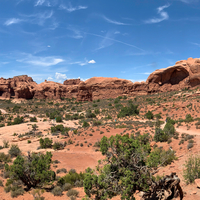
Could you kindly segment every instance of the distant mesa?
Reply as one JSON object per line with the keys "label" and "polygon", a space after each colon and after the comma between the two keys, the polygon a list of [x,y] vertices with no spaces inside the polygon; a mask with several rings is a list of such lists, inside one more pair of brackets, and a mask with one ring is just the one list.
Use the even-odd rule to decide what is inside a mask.
{"label": "distant mesa", "polygon": [[26,75],[16,76],[15,77],[6,79],[2,78],[0,80],[0,97],[5,98],[19,98],[30,99],[34,98],[41,99],[52,99],[71,98],[75,98],[79,101],[90,101],[98,99],[103,99],[114,98],[125,95],[129,96],[140,95],[144,95],[161,92],[173,91],[180,90],[184,88],[190,88],[195,87],[200,85],[200,59],[196,58],[188,58],[187,60],[183,60],[179,61],[173,66],[157,70],[150,74],[146,81],[141,83],[137,82],[133,83],[128,80],[116,78],[94,77],[89,79],[84,82],[79,79],[71,79],[65,80],[63,84],[45,80],[43,83],[38,84],[34,82],[32,78]]}

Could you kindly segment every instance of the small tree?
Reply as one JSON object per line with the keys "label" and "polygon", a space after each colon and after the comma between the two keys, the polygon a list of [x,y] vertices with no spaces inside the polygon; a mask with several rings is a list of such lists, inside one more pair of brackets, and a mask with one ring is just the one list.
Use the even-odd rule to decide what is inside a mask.
{"label": "small tree", "polygon": [[152,112],[150,111],[148,111],[145,115],[148,120],[149,118],[149,120],[154,118],[154,116]]}
{"label": "small tree", "polygon": [[9,166],[7,163],[5,166],[6,171],[9,171],[11,175],[10,174],[11,179],[16,180],[21,180],[27,187],[29,190],[31,187],[35,188],[38,184],[42,184],[52,182],[50,181],[55,180],[55,172],[50,170],[50,165],[52,161],[52,159],[51,161],[52,156],[51,152],[46,152],[46,154],[37,154],[33,153],[28,155],[29,156],[17,156],[12,165]]}

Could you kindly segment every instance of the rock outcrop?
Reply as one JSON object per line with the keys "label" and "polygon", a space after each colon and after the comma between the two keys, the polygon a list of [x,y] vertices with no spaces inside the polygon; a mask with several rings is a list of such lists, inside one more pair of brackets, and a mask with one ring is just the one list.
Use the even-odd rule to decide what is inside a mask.
{"label": "rock outcrop", "polygon": [[65,80],[63,84],[66,85],[68,85],[72,86],[73,85],[77,85],[82,82],[80,79],[67,79],[69,80]]}
{"label": "rock outcrop", "polygon": [[189,59],[176,62],[177,63],[173,66],[167,68],[154,71],[148,78],[146,82],[147,85],[148,83],[148,93],[162,92],[179,90],[185,88],[196,87],[194,86],[200,85],[200,59],[187,58]]}
{"label": "rock outcrop", "polygon": [[93,77],[80,84],[78,90],[77,99],[78,101],[89,100],[104,99],[111,98],[115,98],[119,96],[125,95],[129,93],[129,89],[133,84],[132,82],[124,79],[114,78],[94,77]]}
{"label": "rock outcrop", "polygon": [[133,83],[128,80],[116,78],[112,78],[94,77],[89,79],[84,82],[79,79],[71,79],[67,80],[62,84],[50,81],[46,81],[40,84],[35,83],[32,78],[25,75],[15,77],[7,79],[1,78],[0,81],[0,97],[7,98],[21,98],[30,99],[34,98],[41,99],[48,99],[73,98],[77,98],[78,101],[90,101],[98,99],[103,99],[114,98],[125,95],[129,96],[140,95],[144,95],[153,93],[179,90],[185,88],[189,88],[194,87],[200,85],[200,59],[189,58],[186,60],[178,61],[175,65],[162,69],[157,70],[152,73],[145,82],[137,82]]}
{"label": "rock outcrop", "polygon": [[21,98],[30,99],[34,97],[34,89],[37,85],[37,83],[33,81],[33,79],[32,78],[27,76],[28,75],[23,75],[21,76],[16,76],[12,78],[7,79],[1,78],[0,81],[0,97],[9,98],[13,97],[14,98]]}

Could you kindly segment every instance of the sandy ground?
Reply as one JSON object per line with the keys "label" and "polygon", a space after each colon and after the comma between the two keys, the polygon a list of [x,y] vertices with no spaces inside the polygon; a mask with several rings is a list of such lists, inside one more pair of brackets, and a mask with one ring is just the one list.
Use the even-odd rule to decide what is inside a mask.
{"label": "sandy ground", "polygon": [[[104,158],[99,151],[96,151],[97,148],[92,146],[96,143],[94,142],[100,141],[103,136],[111,137],[110,136],[122,133],[126,130],[126,133],[132,133],[124,128],[111,128],[107,126],[104,128],[94,127],[86,129],[79,129],[79,135],[73,135],[72,132],[70,134],[73,144],[67,145],[64,150],[55,151],[51,149],[41,150],[37,150],[37,147],[39,147],[39,138],[28,138],[32,141],[29,145],[27,141],[29,139],[25,137],[25,140],[20,141],[19,137],[14,135],[14,133],[19,134],[24,134],[32,129],[32,124],[36,124],[38,127],[38,131],[41,131],[44,136],[51,138],[55,141],[60,141],[64,142],[69,140],[69,138],[58,138],[55,136],[51,136],[50,132],[50,128],[53,124],[52,125],[52,121],[48,121],[44,122],[40,118],[38,123],[30,122],[12,126],[8,126],[0,128],[0,145],[3,145],[3,141],[9,141],[9,144],[18,144],[21,150],[25,153],[29,151],[35,151],[33,152],[42,151],[52,151],[53,156],[53,160],[57,160],[60,161],[54,169],[55,170],[62,168],[66,168],[68,172],[71,169],[76,169],[77,172],[82,172],[88,167],[92,168],[94,169],[98,162],[98,160]],[[187,158],[193,155],[200,153],[199,147],[200,143],[200,129],[196,129],[195,126],[191,126],[188,131],[186,125],[184,125],[177,128],[175,130],[181,134],[186,133],[192,135],[196,135],[194,147],[190,150],[187,149],[187,142],[180,146],[178,143],[180,141],[172,139],[172,142],[169,144],[158,143],[158,146],[163,146],[164,149],[169,149],[170,145],[174,151],[175,149],[178,160],[166,167],[160,169],[158,173],[159,175],[168,174],[172,172],[176,172],[181,180],[181,185],[186,193],[184,199],[187,200],[191,200],[200,199],[200,189],[197,189],[196,184],[190,185],[186,185],[183,180],[183,174],[184,164]],[[57,200],[66,199],[70,199],[66,196],[66,192],[64,192],[62,197],[55,197],[50,193],[44,193],[43,195],[46,199],[51,200],[56,199]],[[10,193],[5,193],[2,187],[0,187],[0,200],[3,199],[7,200],[14,199],[10,197]],[[76,121],[64,121],[63,125],[73,128],[78,128],[78,120]],[[142,127],[133,127],[142,133],[147,132],[154,133],[154,128],[146,127],[148,128]],[[22,200],[33,199],[33,195],[27,193],[21,196],[16,199]],[[75,188],[80,192],[77,199],[80,200],[84,197],[84,193],[83,188]],[[150,120],[130,118],[126,120],[145,122]],[[9,149],[2,149],[0,152],[4,152],[7,153]],[[118,200],[121,198],[116,196],[113,200]],[[137,200],[141,198],[137,195]],[[84,146],[80,147],[81,142]],[[162,127],[163,128],[165,124],[163,124]],[[4,112],[2,109],[2,113]],[[5,185],[5,179],[4,182]]]}

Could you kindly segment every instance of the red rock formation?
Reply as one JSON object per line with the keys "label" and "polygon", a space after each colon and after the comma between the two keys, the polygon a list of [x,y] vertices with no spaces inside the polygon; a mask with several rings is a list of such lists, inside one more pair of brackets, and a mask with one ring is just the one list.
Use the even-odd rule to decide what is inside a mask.
{"label": "red rock formation", "polygon": [[1,78],[0,81],[0,96],[6,98],[11,98],[9,97],[18,98],[22,98],[29,99],[33,98],[34,94],[33,90],[37,84],[37,83],[34,82],[32,78],[27,76],[28,75],[24,75],[20,76],[16,76],[12,78],[7,79]]}
{"label": "red rock formation", "polygon": [[1,78],[0,81],[0,96],[7,98],[13,97],[14,98],[22,98],[29,99],[33,98],[44,99],[48,98],[51,99],[60,99],[61,97],[68,98],[76,97],[78,101],[90,101],[98,99],[117,98],[115,97],[126,95],[130,96],[139,95],[143,95],[151,93],[163,92],[170,91],[179,90],[185,88],[196,87],[194,86],[200,85],[200,59],[187,58],[188,60],[179,61],[173,66],[166,68],[157,70],[152,73],[148,78],[146,82],[136,83],[123,79],[116,78],[112,78],[94,77],[83,82],[79,79],[74,79],[66,80],[63,84],[57,83],[50,81],[46,81],[40,84],[35,83],[32,78],[25,75],[7,79]]}
{"label": "red rock formation", "polygon": [[113,78],[93,77],[80,84],[78,89],[77,100],[80,101],[101,99],[114,98],[115,98],[122,95],[128,94],[130,93],[129,89],[133,84],[132,82],[124,79],[114,78]]}
{"label": "red rock formation", "polygon": [[69,86],[76,85],[77,85],[81,82],[83,82],[79,79],[67,79],[69,80],[65,80],[63,84],[66,85],[71,85]]}
{"label": "red rock formation", "polygon": [[61,99],[61,97],[68,98],[76,98],[78,91],[78,86],[74,85],[76,86],[71,85],[73,86],[64,85],[60,83],[58,83],[51,81],[46,81],[42,83],[37,85],[35,88],[35,91],[34,98],[41,99]]}
{"label": "red rock formation", "polygon": [[196,87],[194,86],[200,85],[200,60],[198,59],[188,58],[188,60],[184,60],[176,62],[177,63],[173,66],[163,69],[157,70],[151,74],[148,78],[146,82],[148,85],[148,93],[158,92],[162,92],[178,90],[185,88]]}

